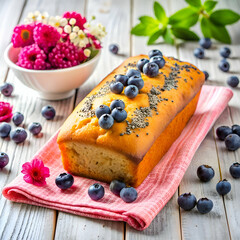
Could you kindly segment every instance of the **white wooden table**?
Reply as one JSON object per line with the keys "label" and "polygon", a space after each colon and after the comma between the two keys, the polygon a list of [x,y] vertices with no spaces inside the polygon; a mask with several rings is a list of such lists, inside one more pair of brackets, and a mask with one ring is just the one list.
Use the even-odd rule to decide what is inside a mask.
{"label": "white wooden table", "polygon": [[[146,53],[155,46],[146,46],[146,39],[129,35],[131,27],[137,23],[139,16],[153,14],[153,0],[71,0],[0,0],[0,81],[6,81],[14,84],[15,89],[13,97],[7,98],[1,96],[1,100],[8,101],[14,106],[14,111],[21,111],[25,117],[25,126],[33,121],[40,121],[43,126],[43,135],[40,139],[29,135],[24,144],[17,145],[12,142],[0,139],[0,150],[7,153],[11,159],[8,166],[0,172],[0,190],[20,173],[22,164],[30,158],[51,136],[61,125],[74,108],[98,82],[124,60],[128,56]],[[240,162],[240,150],[233,152],[229,152],[225,149],[224,144],[216,139],[215,130],[218,125],[225,125],[240,124],[240,87],[234,90],[234,96],[229,105],[200,146],[177,191],[169,202],[157,216],[147,230],[140,232],[136,231],[123,222],[113,222],[86,218],[44,208],[23,204],[12,203],[0,195],[0,240],[15,239],[107,239],[111,240],[124,239],[130,240],[137,239],[141,240],[146,239],[202,239],[240,239],[240,181],[232,178],[229,172],[229,166],[236,161]],[[100,62],[96,70],[89,80],[77,90],[74,96],[66,100],[52,102],[41,100],[35,97],[33,92],[21,84],[7,67],[3,59],[3,53],[11,38],[12,29],[16,24],[21,23],[28,12],[33,10],[47,11],[52,15],[60,15],[65,11],[77,11],[88,17],[95,15],[98,21],[103,23],[106,27],[108,34],[104,41],[104,47]],[[218,51],[221,44],[215,43],[213,47],[206,52],[206,57],[203,61],[193,57],[193,49],[199,45],[196,43],[186,43],[177,47],[164,44],[156,46],[162,50],[164,55],[176,57],[190,62],[196,65],[202,70],[206,70],[211,74],[206,84],[213,85],[226,85],[226,78],[232,74],[239,76],[240,72],[240,23],[229,27],[233,42],[231,46],[232,57],[229,61],[231,65],[231,73],[223,73],[216,67],[220,58]],[[214,208],[209,214],[201,215],[195,210],[188,212],[180,210],[177,204],[177,196],[185,192],[192,192],[198,199],[205,196],[213,200]],[[196,176],[197,167],[202,164],[210,164],[215,170],[215,178],[209,183],[200,183]],[[232,185],[232,191],[226,197],[220,197],[215,190],[216,183],[223,178],[229,179]],[[169,14],[181,8],[186,4],[183,0],[161,0],[160,2]],[[52,121],[46,121],[40,114],[41,108],[48,104],[54,105],[58,116]],[[240,0],[220,0],[218,8],[228,7],[238,12],[240,11]],[[117,43],[120,47],[120,56],[112,55],[108,50],[109,43]]]}

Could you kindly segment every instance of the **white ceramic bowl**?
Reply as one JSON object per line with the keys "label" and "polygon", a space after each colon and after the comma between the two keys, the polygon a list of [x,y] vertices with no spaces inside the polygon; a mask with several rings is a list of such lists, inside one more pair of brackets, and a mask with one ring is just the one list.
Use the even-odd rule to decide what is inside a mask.
{"label": "white ceramic bowl", "polygon": [[85,63],[79,65],[74,67],[64,69],[54,70],[31,70],[20,67],[16,64],[18,59],[18,55],[21,49],[19,48],[13,48],[11,43],[6,49],[4,53],[4,58],[9,67],[11,68],[16,76],[23,84],[32,89],[36,91],[38,96],[41,98],[51,100],[57,100],[67,98],[73,95],[75,91],[74,90],[83,84],[90,76],[93,72],[99,60],[100,54],[100,50],[95,57]]}

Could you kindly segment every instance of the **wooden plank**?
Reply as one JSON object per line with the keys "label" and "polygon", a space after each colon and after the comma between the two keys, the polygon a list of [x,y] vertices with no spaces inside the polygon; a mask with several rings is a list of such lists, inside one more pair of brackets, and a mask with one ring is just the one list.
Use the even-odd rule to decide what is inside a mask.
{"label": "wooden plank", "polygon": [[[128,240],[136,239],[140,240],[147,239],[181,239],[180,225],[179,218],[179,210],[176,204],[177,199],[178,195],[178,190],[172,198],[168,203],[155,218],[149,227],[145,230],[141,232],[135,230],[127,225],[126,228],[126,239]],[[142,54],[146,54],[152,49],[156,48],[161,50],[164,55],[177,57],[177,52],[175,47],[167,44],[162,44],[147,46],[146,43],[148,38],[132,36],[132,55]],[[145,15],[153,15],[153,5],[154,1],[146,1],[134,0],[133,3],[133,17],[132,15],[133,26],[138,23],[138,17]],[[167,1],[161,1],[161,3],[166,10],[167,14],[171,11]]]}

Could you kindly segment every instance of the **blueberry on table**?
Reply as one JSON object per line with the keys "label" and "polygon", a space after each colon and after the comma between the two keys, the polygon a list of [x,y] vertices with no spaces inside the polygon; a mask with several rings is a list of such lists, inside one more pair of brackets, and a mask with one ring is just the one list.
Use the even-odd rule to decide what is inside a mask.
{"label": "blueberry on table", "polygon": [[231,186],[230,182],[229,182],[225,179],[223,180],[218,182],[216,186],[216,188],[217,192],[221,195],[225,195],[231,191]]}
{"label": "blueberry on table", "polygon": [[152,56],[154,57],[150,58],[150,62],[153,62],[157,64],[160,70],[163,66],[164,68],[165,62],[165,61],[163,57],[159,56]]}
{"label": "blueberry on table", "polygon": [[129,78],[128,77],[128,76],[120,74],[116,75],[115,78],[116,82],[120,82],[125,86],[127,86],[127,82]]}
{"label": "blueberry on table", "polygon": [[209,49],[211,47],[212,43],[211,39],[209,38],[202,38],[199,40],[199,44],[202,48]]}
{"label": "blueberry on table", "polygon": [[240,135],[240,126],[236,124],[232,126],[232,131],[233,133],[238,135],[239,137]]}
{"label": "blueberry on table", "polygon": [[37,135],[41,132],[42,128],[41,124],[37,122],[32,122],[29,126],[28,130],[34,135]]}
{"label": "blueberry on table", "polygon": [[150,63],[145,64],[143,68],[143,73],[149,77],[152,78],[152,77],[156,77],[159,73],[159,67],[156,63],[152,62],[148,62]]}
{"label": "blueberry on table", "polygon": [[183,209],[186,211],[188,211],[194,208],[197,202],[197,200],[195,196],[193,194],[189,193],[185,193],[179,196],[177,202],[178,200],[178,205]]}
{"label": "blueberry on table", "polygon": [[240,146],[240,137],[236,134],[232,134],[228,135],[225,139],[225,144],[227,149],[231,151],[233,151],[237,150]]}
{"label": "blueberry on table", "polygon": [[26,130],[20,127],[16,127],[18,128],[14,129],[10,132],[10,136],[11,140],[12,140],[16,143],[21,143],[25,141],[27,137],[27,132],[25,131]]}
{"label": "blueberry on table", "polygon": [[0,169],[4,168],[9,162],[9,158],[7,154],[3,152],[1,152],[0,155]]}
{"label": "blueberry on table", "polygon": [[114,54],[117,54],[119,50],[119,49],[118,45],[114,44],[110,44],[109,47],[109,51]]}
{"label": "blueberry on table", "polygon": [[132,187],[124,187],[126,188],[122,188],[122,190],[120,192],[120,196],[123,201],[127,203],[130,203],[136,200],[138,195],[136,189]]}
{"label": "blueberry on table", "polygon": [[121,82],[114,82],[110,84],[110,88],[111,92],[112,92],[116,94],[121,94],[123,90],[124,86]]}
{"label": "blueberry on table", "polygon": [[139,76],[135,75],[131,77],[130,77],[128,81],[128,85],[135,85],[140,91],[144,86],[144,82],[142,78]]}
{"label": "blueberry on table", "polygon": [[8,137],[11,130],[11,125],[5,122],[4,122],[0,124],[0,136],[1,138],[5,138]]}
{"label": "blueberry on table", "polygon": [[91,199],[96,201],[101,199],[101,197],[102,199],[105,193],[104,187],[100,184],[98,183],[94,183],[94,184],[90,186],[88,190],[88,194]]}
{"label": "blueberry on table", "polygon": [[97,118],[99,118],[104,114],[110,114],[111,112],[110,108],[108,106],[104,105],[101,105],[97,107],[95,111],[95,116],[96,114]]}
{"label": "blueberry on table", "polygon": [[236,76],[230,76],[227,80],[227,84],[232,87],[234,88],[238,86],[239,82],[239,78]]}
{"label": "blueberry on table", "polygon": [[212,210],[213,206],[213,202],[210,199],[206,198],[202,198],[198,200],[197,204],[197,208],[200,213],[204,214],[208,213]]}
{"label": "blueberry on table", "polygon": [[230,56],[231,52],[231,50],[227,47],[222,47],[220,50],[220,55],[224,58],[228,58]]}
{"label": "blueberry on table", "polygon": [[219,140],[224,141],[227,136],[232,133],[232,129],[230,127],[226,126],[221,126],[216,129],[216,134],[219,139]]}
{"label": "blueberry on table", "polygon": [[137,96],[139,92],[138,88],[134,85],[130,85],[126,87],[124,91],[124,93],[127,97],[131,99],[136,97]]}
{"label": "blueberry on table", "polygon": [[219,65],[218,65],[220,70],[222,70],[224,72],[228,72],[230,68],[230,64],[229,63],[226,59],[222,59],[219,63]]}
{"label": "blueberry on table", "polygon": [[141,72],[139,70],[133,69],[131,69],[127,71],[126,76],[129,78],[135,75],[142,77],[141,76]]}
{"label": "blueberry on table", "polygon": [[74,183],[74,179],[72,175],[67,173],[61,173],[60,175],[56,177],[55,182],[58,187],[63,190],[70,188],[73,184]]}
{"label": "blueberry on table", "polygon": [[210,166],[206,165],[202,165],[198,167],[197,171],[197,175],[200,180],[204,182],[208,182],[209,181],[214,177],[215,173],[214,169]]}
{"label": "blueberry on table", "polygon": [[122,189],[126,187],[126,184],[125,183],[118,180],[113,180],[112,182],[111,180],[110,187],[110,191],[114,194],[118,196],[120,196],[120,193]]}
{"label": "blueberry on table", "polygon": [[22,113],[18,112],[17,112],[13,114],[12,120],[16,126],[18,126],[22,123],[24,119],[24,115]]}
{"label": "blueberry on table", "polygon": [[143,71],[143,67],[147,62],[148,64],[149,60],[144,58],[140,59],[137,63],[137,67],[142,73]]}
{"label": "blueberry on table", "polygon": [[204,49],[200,48],[196,48],[195,50],[194,48],[194,56],[200,59],[203,59],[205,55],[204,53]]}
{"label": "blueberry on table", "polygon": [[125,108],[125,104],[122,100],[118,99],[114,100],[113,100],[110,105],[110,109],[112,110],[117,107],[120,107],[124,109]]}
{"label": "blueberry on table", "polygon": [[234,163],[231,165],[229,170],[231,175],[232,175],[233,178],[240,178],[240,164],[236,162],[237,163]]}
{"label": "blueberry on table", "polygon": [[4,83],[1,87],[0,85],[0,90],[3,95],[7,97],[11,96],[11,95],[13,91],[13,85],[9,83]]}
{"label": "blueberry on table", "polygon": [[113,126],[114,122],[114,121],[113,117],[109,114],[104,114],[99,118],[98,122],[100,127],[107,130],[108,129],[109,129]]}
{"label": "blueberry on table", "polygon": [[208,80],[209,76],[209,73],[207,71],[203,71],[203,72],[205,76],[205,81]]}
{"label": "blueberry on table", "polygon": [[127,113],[123,108],[119,107],[115,108],[114,108],[111,114],[114,119],[116,122],[120,122],[124,121],[127,117]]}
{"label": "blueberry on table", "polygon": [[154,49],[150,51],[149,51],[148,55],[150,59],[151,58],[154,56],[163,56],[162,52],[161,51],[157,49]]}
{"label": "blueberry on table", "polygon": [[56,112],[54,108],[52,106],[48,105],[46,106],[44,106],[41,111],[42,116],[48,120],[52,120],[55,116]]}

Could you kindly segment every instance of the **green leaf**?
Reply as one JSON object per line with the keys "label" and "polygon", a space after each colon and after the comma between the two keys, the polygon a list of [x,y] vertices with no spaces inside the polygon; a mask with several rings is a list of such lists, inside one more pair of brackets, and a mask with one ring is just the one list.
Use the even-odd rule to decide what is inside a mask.
{"label": "green leaf", "polygon": [[218,2],[216,1],[209,0],[205,1],[203,5],[205,10],[206,10],[206,12],[210,13],[215,7]]}
{"label": "green leaf", "polygon": [[201,6],[201,0],[185,0],[188,4],[194,7],[200,8]]}
{"label": "green leaf", "polygon": [[142,16],[140,17],[139,18],[140,22],[144,24],[145,25],[149,24],[150,25],[155,25],[155,26],[159,25],[159,24],[158,20],[154,19],[153,17],[147,16]]}
{"label": "green leaf", "polygon": [[174,27],[170,30],[172,30],[172,32],[176,37],[184,40],[195,41],[199,40],[199,39],[198,35],[191,31],[187,29],[183,28],[174,28]]}
{"label": "green leaf", "polygon": [[139,36],[150,36],[159,29],[157,24],[157,26],[153,27],[153,25],[146,25],[142,23],[140,23],[138,24],[132,28],[131,33],[131,34]]}
{"label": "green leaf", "polygon": [[169,24],[175,27],[186,28],[188,28],[196,24],[198,20],[199,16],[199,14],[193,8],[189,7],[188,7],[180,10],[173,14],[169,19]]}
{"label": "green leaf", "polygon": [[157,31],[150,36],[148,41],[147,44],[149,45],[153,44],[163,33],[165,31],[161,29]]}
{"label": "green leaf", "polygon": [[217,10],[213,12],[210,16],[210,20],[215,23],[219,25],[227,25],[232,24],[236,22],[240,19],[240,15],[237,13],[231,10],[227,9],[223,9],[221,10]]}
{"label": "green leaf", "polygon": [[200,23],[201,25],[201,30],[205,38],[211,38],[211,33],[209,24],[209,20],[204,17],[203,16]]}
{"label": "green leaf", "polygon": [[167,18],[166,15],[164,8],[157,2],[154,2],[154,13],[156,17],[161,23],[165,23]]}
{"label": "green leaf", "polygon": [[174,39],[170,29],[168,28],[167,28],[163,35],[163,38],[165,42],[173,45],[174,43]]}

